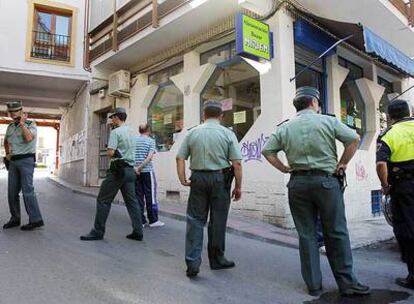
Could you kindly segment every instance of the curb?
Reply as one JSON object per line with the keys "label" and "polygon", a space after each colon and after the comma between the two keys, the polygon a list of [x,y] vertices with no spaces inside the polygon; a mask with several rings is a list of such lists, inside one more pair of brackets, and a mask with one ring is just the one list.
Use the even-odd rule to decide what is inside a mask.
{"label": "curb", "polygon": [[[272,238],[262,236],[249,232],[245,231],[232,227],[227,227],[227,232],[232,234],[259,241],[271,244],[285,247],[289,248],[298,249],[298,245],[297,245]],[[46,179],[58,187],[63,188],[69,190],[74,193],[94,198],[98,196],[87,191],[83,191],[69,186],[51,177],[47,177]],[[186,220],[186,216],[181,214],[176,213],[163,210],[158,210],[159,214],[166,217],[180,221],[185,222]]]}

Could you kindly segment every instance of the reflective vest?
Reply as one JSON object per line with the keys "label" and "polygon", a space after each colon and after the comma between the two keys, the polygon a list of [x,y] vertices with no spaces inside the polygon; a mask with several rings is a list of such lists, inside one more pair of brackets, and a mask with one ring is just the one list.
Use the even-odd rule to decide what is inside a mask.
{"label": "reflective vest", "polygon": [[397,163],[414,160],[414,118],[401,121],[394,124],[392,126],[381,138],[382,141],[387,144],[391,151],[391,155],[390,159],[391,163]]}

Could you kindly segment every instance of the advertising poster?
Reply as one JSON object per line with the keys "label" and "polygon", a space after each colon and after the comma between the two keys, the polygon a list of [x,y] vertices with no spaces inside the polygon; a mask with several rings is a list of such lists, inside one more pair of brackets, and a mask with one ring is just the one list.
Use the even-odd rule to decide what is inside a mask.
{"label": "advertising poster", "polygon": [[236,124],[241,124],[246,122],[246,111],[242,111],[238,112],[234,112],[233,117],[233,123]]}

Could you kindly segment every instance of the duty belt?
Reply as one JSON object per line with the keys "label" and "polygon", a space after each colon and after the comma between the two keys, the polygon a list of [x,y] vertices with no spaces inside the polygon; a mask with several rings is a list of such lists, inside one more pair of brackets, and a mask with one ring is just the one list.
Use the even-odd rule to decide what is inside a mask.
{"label": "duty belt", "polygon": [[211,173],[228,173],[231,169],[231,167],[227,167],[227,168],[216,170],[190,170],[193,172]]}
{"label": "duty belt", "polygon": [[33,158],[35,161],[35,154],[31,153],[27,154],[24,154],[12,155],[10,160],[13,161],[29,158]]}
{"label": "duty belt", "polygon": [[332,174],[322,170],[313,169],[311,170],[296,170],[291,172],[291,175],[294,176],[332,176]]}

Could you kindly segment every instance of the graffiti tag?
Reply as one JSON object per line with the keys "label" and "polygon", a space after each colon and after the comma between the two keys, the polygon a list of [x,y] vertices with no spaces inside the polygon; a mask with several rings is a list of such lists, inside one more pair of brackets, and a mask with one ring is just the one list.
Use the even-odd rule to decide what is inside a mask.
{"label": "graffiti tag", "polygon": [[241,144],[241,153],[244,160],[244,162],[253,161],[258,161],[262,162],[262,155],[261,153],[264,146],[270,137],[266,136],[265,138],[264,134],[261,134],[261,136],[255,140],[250,142],[250,141],[245,142]]}
{"label": "graffiti tag", "polygon": [[355,164],[355,168],[356,176],[357,181],[363,181],[368,179],[368,175],[367,171],[365,167],[361,161],[359,161]]}

